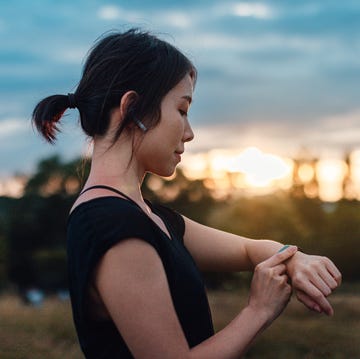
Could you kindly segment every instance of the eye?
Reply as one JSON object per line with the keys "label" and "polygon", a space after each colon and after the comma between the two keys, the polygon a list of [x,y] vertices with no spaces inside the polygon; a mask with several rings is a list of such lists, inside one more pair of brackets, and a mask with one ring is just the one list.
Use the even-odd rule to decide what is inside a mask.
{"label": "eye", "polygon": [[182,116],[186,116],[186,118],[188,114],[187,111],[179,110],[179,112],[181,115]]}

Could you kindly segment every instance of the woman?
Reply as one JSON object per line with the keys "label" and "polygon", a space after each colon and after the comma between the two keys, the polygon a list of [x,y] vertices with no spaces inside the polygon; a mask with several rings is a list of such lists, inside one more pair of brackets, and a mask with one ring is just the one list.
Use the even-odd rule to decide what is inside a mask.
{"label": "woman", "polygon": [[[184,145],[194,137],[187,115],[191,104],[197,71],[192,64],[179,50],[147,33],[133,29],[123,33],[113,33],[101,39],[91,51],[85,64],[82,78],[74,94],[49,96],[39,103],[33,112],[33,120],[38,129],[49,142],[54,142],[58,122],[67,108],[78,108],[83,131],[94,140],[91,169],[83,190],[74,204],[68,222],[68,247],[69,281],[74,320],[82,350],[87,358],[225,358],[238,358],[243,354],[255,337],[273,321],[285,308],[294,289],[299,300],[311,309],[331,315],[334,311],[326,298],[340,283],[342,277],[334,264],[326,258],[303,254],[294,247],[267,240],[252,240],[203,226],[167,208],[155,205],[143,199],[140,188],[145,174],[149,172],[162,176],[172,176],[184,150]],[[248,304],[230,324],[214,335],[208,302],[199,270],[230,271],[254,270]]]}

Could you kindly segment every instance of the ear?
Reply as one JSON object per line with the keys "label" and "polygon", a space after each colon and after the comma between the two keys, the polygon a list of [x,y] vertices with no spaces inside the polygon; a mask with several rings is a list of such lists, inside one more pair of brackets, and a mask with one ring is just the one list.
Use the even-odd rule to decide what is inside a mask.
{"label": "ear", "polygon": [[122,97],[120,103],[119,110],[120,108],[120,114],[121,118],[124,118],[128,113],[131,108],[136,102],[138,98],[138,94],[135,91],[131,90],[132,91],[127,91]]}

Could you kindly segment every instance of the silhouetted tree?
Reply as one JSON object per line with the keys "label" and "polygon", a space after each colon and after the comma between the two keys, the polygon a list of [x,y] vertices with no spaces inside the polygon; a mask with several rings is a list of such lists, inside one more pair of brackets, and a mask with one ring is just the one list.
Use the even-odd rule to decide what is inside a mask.
{"label": "silhouetted tree", "polygon": [[72,201],[70,197],[65,198],[59,195],[50,196],[46,198],[34,195],[28,195],[18,200],[17,204],[13,209],[9,216],[8,247],[8,268],[9,278],[21,288],[32,286],[36,286],[48,289],[53,289],[61,287],[66,287],[66,253],[65,249],[66,227],[66,223],[67,217]]}
{"label": "silhouetted tree", "polygon": [[83,159],[76,159],[66,163],[62,162],[59,156],[55,155],[39,162],[37,169],[33,176],[30,177],[25,186],[25,195],[33,194],[43,196],[48,196],[56,194],[63,195],[74,195],[81,189],[84,180],[87,176],[89,172],[90,166],[89,160]]}
{"label": "silhouetted tree", "polygon": [[[306,251],[328,255],[342,269],[345,279],[360,279],[360,252],[356,250],[360,234],[360,202],[344,200],[334,204],[325,204],[318,199],[310,199],[293,190],[288,193],[280,192],[272,195],[255,197],[229,197],[225,200],[216,201],[202,180],[189,180],[179,168],[175,177],[172,181],[152,175],[146,176],[142,189],[145,197],[155,202],[160,202],[201,223],[252,238],[268,238],[287,243],[297,244]],[[26,184],[24,197],[17,199],[0,198],[0,286],[7,281],[8,277],[21,288],[36,286],[49,289],[55,289],[66,286],[66,223],[70,207],[75,199],[90,168],[89,162],[78,159],[68,162],[63,162],[58,155],[40,161],[36,171]],[[236,275],[210,273],[205,276],[209,286],[232,287],[238,283],[247,283],[249,278]]]}

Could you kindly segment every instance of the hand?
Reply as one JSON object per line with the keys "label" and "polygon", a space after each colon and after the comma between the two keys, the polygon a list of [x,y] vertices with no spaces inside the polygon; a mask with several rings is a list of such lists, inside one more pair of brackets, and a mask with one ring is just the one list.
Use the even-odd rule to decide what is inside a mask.
{"label": "hand", "polygon": [[289,259],[286,265],[288,274],[291,279],[293,288],[299,301],[312,310],[329,315],[333,315],[333,309],[327,298],[341,283],[341,274],[332,261],[325,257],[305,254],[301,252],[297,252],[294,256]]}
{"label": "hand", "polygon": [[279,316],[289,302],[292,291],[291,287],[288,283],[288,277],[286,274],[286,266],[284,262],[293,256],[297,250],[297,246],[291,246],[282,252],[276,254],[264,261],[258,264],[255,268],[254,274],[251,285],[249,301],[249,306],[255,308],[256,312],[265,314],[267,321],[271,322],[278,316]]}

